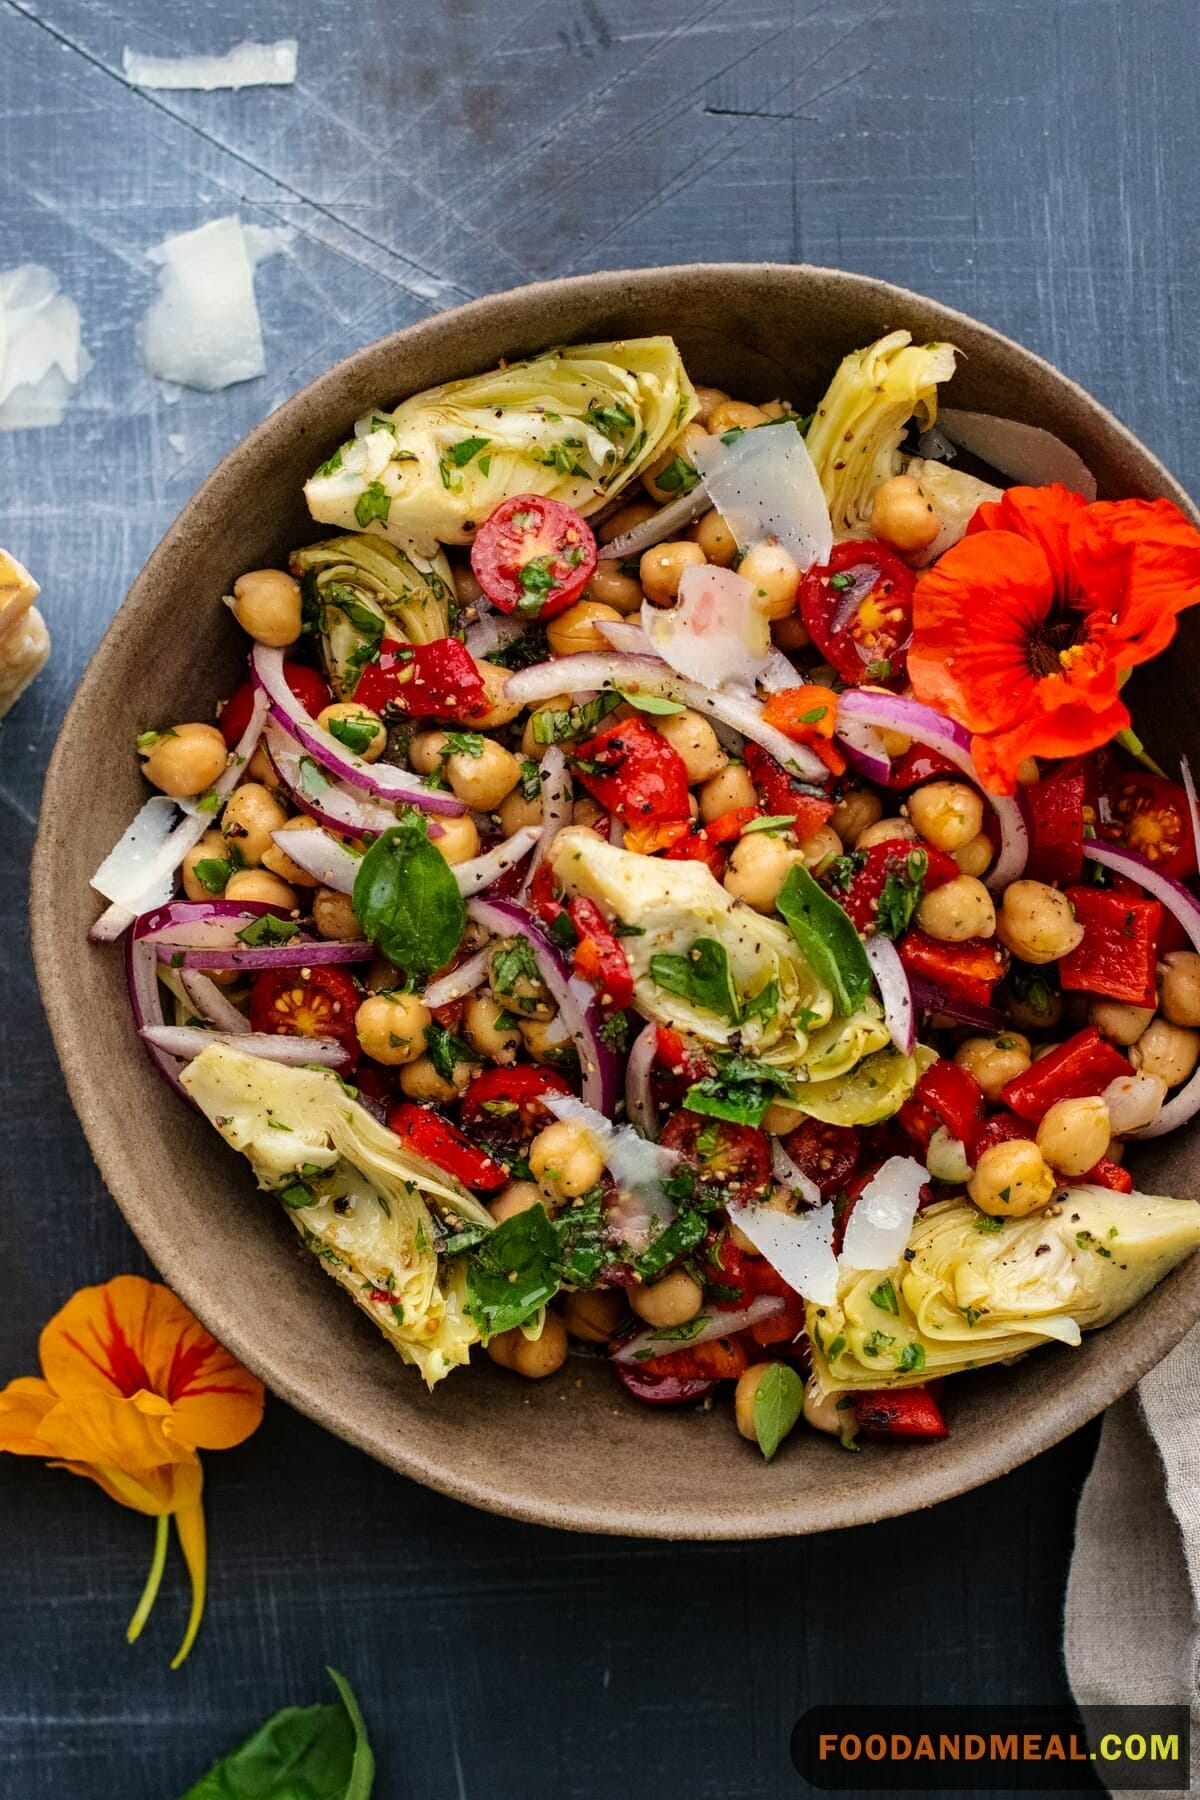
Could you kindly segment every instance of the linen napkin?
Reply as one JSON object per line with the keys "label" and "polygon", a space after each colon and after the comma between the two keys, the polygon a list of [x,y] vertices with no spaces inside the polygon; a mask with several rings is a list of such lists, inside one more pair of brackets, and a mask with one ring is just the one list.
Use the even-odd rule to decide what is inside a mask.
{"label": "linen napkin", "polygon": [[1192,1780],[1187,1795],[1200,1798],[1200,1496],[1200,1324],[1136,1388],[1107,1412],[1096,1460],[1081,1493],[1065,1606],[1064,1648],[1068,1677],[1077,1704],[1189,1704],[1193,1723]]}

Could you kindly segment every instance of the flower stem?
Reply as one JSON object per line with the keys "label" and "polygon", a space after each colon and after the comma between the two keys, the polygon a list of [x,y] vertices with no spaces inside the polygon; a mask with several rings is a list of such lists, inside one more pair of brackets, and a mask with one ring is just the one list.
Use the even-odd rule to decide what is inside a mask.
{"label": "flower stem", "polygon": [[183,1642],[170,1666],[173,1670],[179,1668],[188,1655],[194,1643],[203,1615],[206,1593],[206,1538],[204,1517],[197,1490],[197,1499],[180,1507],[174,1515],[179,1539],[192,1582],[192,1604]]}
{"label": "flower stem", "polygon": [[158,1594],[165,1567],[169,1538],[169,1515],[163,1513],[158,1516],[156,1523],[155,1545],[150,1568],[142,1594],[127,1629],[127,1640],[131,1645],[139,1637],[148,1619]]}

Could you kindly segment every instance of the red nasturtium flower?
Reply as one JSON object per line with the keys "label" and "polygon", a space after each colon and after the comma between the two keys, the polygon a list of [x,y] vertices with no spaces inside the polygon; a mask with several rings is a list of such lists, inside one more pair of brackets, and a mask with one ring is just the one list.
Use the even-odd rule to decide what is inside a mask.
{"label": "red nasturtium flower", "polygon": [[1031,756],[1061,759],[1100,747],[1131,722],[1118,694],[1124,673],[1159,654],[1174,637],[1177,613],[1200,600],[1200,534],[1171,502],[1134,500],[1090,503],[1058,484],[1010,489],[999,502],[981,504],[963,538],[917,583],[908,669],[916,698],[948,714],[973,733],[972,750],[982,781],[994,793],[1012,792],[1019,762]]}

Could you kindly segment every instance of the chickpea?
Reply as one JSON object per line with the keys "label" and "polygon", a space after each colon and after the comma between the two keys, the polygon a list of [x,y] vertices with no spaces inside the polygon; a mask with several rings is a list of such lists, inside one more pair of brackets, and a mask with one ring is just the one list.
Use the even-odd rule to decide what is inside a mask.
{"label": "chickpea", "polygon": [[1087,1019],[1109,1040],[1126,1048],[1134,1044],[1142,1035],[1154,1017],[1154,1009],[1103,999],[1094,999],[1089,1003]]}
{"label": "chickpea", "polygon": [[917,924],[930,936],[942,942],[954,943],[993,936],[997,919],[989,891],[974,877],[960,875],[923,896],[917,910]]}
{"label": "chickpea", "polygon": [[852,848],[856,845],[859,835],[882,817],[882,803],[878,795],[866,788],[851,791],[839,802],[831,818],[830,823],[842,842]]}
{"label": "chickpea", "polygon": [[265,786],[277,793],[281,789],[280,779],[264,746],[260,743],[247,764],[244,773],[245,779]]}
{"label": "chickpea", "polygon": [[808,647],[811,642],[810,634],[798,614],[794,613],[781,619],[774,620],[771,625],[772,640],[778,648],[790,654]]}
{"label": "chickpea", "polygon": [[432,1014],[416,996],[397,991],[386,991],[368,996],[359,1006],[355,1018],[355,1031],[364,1054],[387,1066],[399,1066],[411,1063],[424,1054],[427,1045],[426,1032],[432,1021]]}
{"label": "chickpea", "polygon": [[557,1120],[537,1134],[530,1146],[528,1157],[529,1164],[543,1191],[558,1199],[572,1199],[589,1191],[600,1180],[604,1167],[604,1159],[592,1135],[572,1120]]}
{"label": "chickpea", "polygon": [[1007,1032],[993,1037],[977,1036],[966,1038],[955,1051],[955,1062],[975,1078],[987,1100],[994,1104],[999,1104],[1001,1091],[1008,1082],[1026,1071],[1031,1066],[1032,1054],[1029,1039],[1019,1033]]}
{"label": "chickpea", "polygon": [[247,869],[236,872],[226,883],[224,899],[263,903],[279,911],[292,912],[297,908],[298,900],[296,890],[277,876],[263,869]]}
{"label": "chickpea", "polygon": [[543,981],[538,973],[535,959],[524,939],[518,937],[498,941],[491,952],[489,963],[489,984],[492,995],[497,1004],[525,1018],[550,1019],[555,1010]]}
{"label": "chickpea", "polygon": [[627,534],[656,515],[658,509],[653,503],[643,500],[635,500],[625,504],[597,527],[596,536],[601,543],[606,545]]}
{"label": "chickpea", "polygon": [[817,868],[831,857],[841,856],[843,849],[842,841],[831,823],[820,827],[817,832],[802,842],[800,846],[800,854],[806,866],[811,869]]}
{"label": "chickpea", "polygon": [[450,787],[457,797],[475,810],[491,811],[514,789],[521,776],[521,761],[495,740],[484,737],[478,754],[462,751],[453,752],[446,759],[445,768]]}
{"label": "chickpea", "polygon": [[549,648],[555,656],[565,656],[570,654],[610,650],[609,641],[597,627],[602,623],[618,623],[622,616],[618,610],[593,598],[580,600],[551,619],[546,626],[546,635]]}
{"label": "chickpea", "polygon": [[773,912],[778,894],[792,866],[804,860],[800,849],[788,840],[758,832],[741,838],[732,852],[723,883],[727,892],[764,914]]}
{"label": "chickpea", "polygon": [[643,553],[639,565],[640,579],[646,598],[657,606],[666,606],[676,599],[683,573],[686,568],[704,566],[706,558],[699,545],[689,541],[673,541],[654,546]]}
{"label": "chickpea", "polygon": [[604,834],[607,840],[607,830],[606,815],[597,802],[589,796],[585,795],[574,801],[571,824],[585,828],[599,830],[604,820]]}
{"label": "chickpea", "polygon": [[736,808],[757,806],[759,799],[744,763],[728,761],[723,768],[702,783],[699,792],[700,818],[707,823]]}
{"label": "chickpea", "polygon": [[376,954],[371,963],[364,982],[368,993],[375,993],[397,990],[401,985],[403,979],[399,970],[381,955]]}
{"label": "chickpea", "polygon": [[689,784],[707,782],[725,769],[729,760],[709,722],[701,714],[688,710],[680,713],[655,717],[654,723],[660,734],[678,752],[684,763]]}
{"label": "chickpea", "polygon": [[803,1125],[806,1114],[782,1101],[774,1100],[768,1107],[761,1122],[762,1129],[772,1136],[784,1136]]}
{"label": "chickpea", "polygon": [[287,813],[270,790],[257,784],[245,782],[231,794],[223,812],[220,829],[227,844],[235,850],[243,866],[256,867],[262,864],[265,853],[273,847],[272,832],[287,824]]}
{"label": "chickpea", "polygon": [[212,899],[223,890],[224,883],[219,889],[203,883],[195,872],[196,864],[200,862],[228,863],[228,848],[219,831],[213,829],[206,832],[201,840],[184,854],[181,870],[185,895],[189,900],[202,901]]}
{"label": "chickpea", "polygon": [[227,767],[228,753],[222,733],[214,726],[201,723],[186,723],[156,734],[153,742],[139,744],[143,774],[150,783],[173,798],[191,798],[203,793],[213,785]]}
{"label": "chickpea", "polygon": [[522,711],[522,705],[507,698],[505,688],[511,672],[500,665],[483,660],[475,664],[484,688],[484,702],[470,716],[470,723],[473,729],[494,730],[510,723]]}
{"label": "chickpea", "polygon": [[734,1393],[734,1410],[736,1429],[742,1437],[752,1442],[757,1442],[754,1414],[755,1397],[759,1384],[770,1368],[781,1366],[766,1361],[753,1364],[746,1368],[736,1382]]}
{"label": "chickpea", "polygon": [[983,1212],[1000,1217],[1021,1217],[1045,1207],[1052,1199],[1056,1186],[1053,1174],[1037,1144],[1028,1140],[1014,1139],[995,1144],[984,1151],[968,1183],[968,1195]]}
{"label": "chickpea", "polygon": [[822,1389],[817,1377],[811,1375],[805,1385],[803,1417],[811,1428],[828,1435],[841,1437],[845,1435],[853,1436],[857,1430],[853,1406],[843,1406],[846,1395]]}
{"label": "chickpea", "polygon": [[522,1018],[520,1026],[521,1035],[528,1054],[534,1061],[551,1066],[571,1064],[575,1055],[573,1041],[556,1012],[553,1017],[546,1019]]}
{"label": "chickpea", "polygon": [[901,839],[915,842],[918,832],[908,820],[898,817],[880,818],[860,832],[855,844],[855,849],[864,850],[876,844]]}
{"label": "chickpea", "polygon": [[430,840],[449,864],[454,865],[470,860],[479,854],[480,842],[478,829],[468,813],[457,817],[439,817],[440,834]]}
{"label": "chickpea", "polygon": [[883,748],[890,758],[897,759],[905,755],[912,746],[912,739],[901,733],[895,731],[879,728],[878,735]]}
{"label": "chickpea", "polygon": [[737,542],[724,516],[714,509],[704,514],[688,531],[688,538],[699,545],[709,563],[723,567],[731,567],[738,550]]}
{"label": "chickpea", "polygon": [[702,425],[694,422],[686,426],[658,457],[653,460],[642,473],[642,483],[650,497],[661,504],[677,498],[680,491],[678,480],[666,487],[660,485],[660,478],[669,470],[677,474],[676,463],[681,461],[691,469],[695,468],[694,459],[698,451],[709,442],[709,434]]}
{"label": "chickpea", "polygon": [[512,1346],[510,1367],[517,1373],[529,1379],[543,1379],[555,1373],[565,1362],[569,1346],[567,1332],[562,1320],[556,1312],[546,1311],[542,1329],[538,1339],[529,1339],[517,1328],[517,1340]]}
{"label": "chickpea", "polygon": [[406,1098],[419,1102],[433,1102],[444,1103],[456,1100],[479,1071],[479,1064],[462,1062],[454,1063],[451,1080],[445,1079],[437,1070],[428,1055],[420,1055],[415,1060],[404,1063],[400,1068],[399,1084]]}
{"label": "chickpea", "polygon": [[1032,980],[1020,983],[1010,979],[1005,988],[1005,1011],[1012,1024],[1028,1033],[1032,1031],[1040,1033],[1053,1028],[1062,1020],[1065,1008],[1064,997],[1059,989],[1044,981]]}
{"label": "chickpea", "polygon": [[238,622],[256,642],[273,647],[286,647],[296,642],[302,631],[302,612],[300,587],[296,580],[284,571],[268,568],[245,573],[235,581],[233,589],[233,612]]}
{"label": "chickpea", "polygon": [[620,1289],[601,1289],[567,1293],[563,1300],[563,1320],[569,1335],[586,1342],[604,1344],[615,1334],[625,1310],[625,1301]]}
{"label": "chickpea", "polygon": [[[317,879],[295,862],[278,843],[273,832],[271,842],[262,855],[260,865],[295,887],[316,889],[320,885]],[[303,813],[284,821],[276,830],[284,834],[315,829],[314,821]]]}
{"label": "chickpea", "polygon": [[948,853],[961,848],[981,833],[983,822],[983,802],[981,796],[965,783],[946,780],[932,782],[915,790],[908,800],[908,814],[921,837],[937,849]]}
{"label": "chickpea", "polygon": [[1078,945],[1084,934],[1065,895],[1048,885],[1033,880],[1017,880],[1005,890],[995,932],[1002,943],[1021,960],[1038,965],[1057,961]]}
{"label": "chickpea", "polygon": [[768,414],[760,407],[744,402],[728,400],[720,403],[713,409],[707,422],[709,433],[714,436],[719,436],[734,428],[749,429],[767,422]]}
{"label": "chickpea", "polygon": [[[488,994],[480,993],[471,996],[466,1002],[463,1017],[463,1031],[468,1042],[482,1057],[501,1065],[510,1065],[515,1062],[522,1043],[521,1033],[513,1015],[508,1013]],[[499,1023],[506,1018],[515,1022],[505,1024]]]}
{"label": "chickpea", "polygon": [[509,837],[522,828],[540,825],[542,820],[542,807],[540,797],[527,801],[519,785],[512,789],[496,809],[504,836]]}
{"label": "chickpea", "polygon": [[703,1288],[684,1269],[674,1269],[649,1285],[630,1288],[627,1293],[629,1306],[636,1315],[654,1328],[667,1329],[686,1323],[700,1313],[704,1298]]}
{"label": "chickpea", "polygon": [[379,759],[387,745],[387,729],[379,715],[367,707],[351,702],[338,702],[325,707],[318,716],[317,724],[341,742],[337,732],[332,730],[334,723],[348,722],[357,728],[353,733],[356,747],[361,736],[370,728],[373,733],[363,748],[353,748],[352,753],[368,764]]}
{"label": "chickpea", "polygon": [[1200,1032],[1179,1027],[1160,1017],[1155,1017],[1130,1051],[1130,1061],[1136,1071],[1161,1078],[1172,1089],[1192,1076],[1200,1057]]}
{"label": "chickpea", "polygon": [[698,405],[696,418],[699,423],[707,428],[709,419],[717,406],[728,403],[730,396],[724,391],[716,387],[698,386],[694,389]]}
{"label": "chickpea", "polygon": [[1019,784],[1025,786],[1035,784],[1040,778],[1040,770],[1036,758],[1029,757],[1022,760],[1019,764],[1016,771],[1016,778]]}
{"label": "chickpea", "polygon": [[540,761],[550,744],[538,741],[535,734],[537,719],[570,710],[573,703],[569,695],[559,695],[551,698],[530,714],[523,728],[520,748],[522,756],[529,760]]}
{"label": "chickpea", "polygon": [[620,565],[609,560],[599,562],[586,590],[587,599],[606,607],[621,617],[639,611],[644,597],[640,582],[635,576],[624,573]]}
{"label": "chickpea", "polygon": [[762,542],[748,550],[738,567],[738,573],[752,584],[768,619],[774,621],[784,618],[794,610],[800,583],[800,570],[794,558],[781,546]]}
{"label": "chickpea", "polygon": [[469,562],[453,567],[452,574],[457,601],[460,607],[465,608],[476,606],[482,596],[482,589]]}
{"label": "chickpea", "polygon": [[1107,1152],[1111,1137],[1110,1117],[1103,1097],[1094,1097],[1061,1100],[1049,1108],[1037,1128],[1036,1143],[1047,1162],[1063,1176],[1079,1177],[1095,1166]]}
{"label": "chickpea", "polygon": [[318,934],[324,939],[349,942],[362,939],[365,935],[353,909],[352,896],[321,885],[314,894],[312,905],[313,918]]}
{"label": "chickpea", "polygon": [[981,832],[967,843],[951,853],[952,857],[963,875],[978,878],[983,876],[992,863],[994,854],[991,840],[985,832]]}
{"label": "chickpea", "polygon": [[543,1197],[535,1182],[517,1181],[510,1183],[488,1203],[488,1211],[497,1224],[501,1224],[511,1217],[545,1203]]}
{"label": "chickpea", "polygon": [[874,535],[904,555],[913,555],[928,548],[940,534],[941,522],[929,496],[914,477],[902,473],[883,481],[875,491],[871,513],[871,524]]}
{"label": "chickpea", "polygon": [[1193,951],[1178,950],[1169,953],[1164,957],[1160,971],[1160,1002],[1164,1016],[1172,1025],[1183,1027],[1200,1027],[1200,955]]}
{"label": "chickpea", "polygon": [[415,734],[409,742],[408,751],[408,761],[411,769],[420,776],[432,775],[440,766],[448,744],[447,733],[441,730],[433,730]]}

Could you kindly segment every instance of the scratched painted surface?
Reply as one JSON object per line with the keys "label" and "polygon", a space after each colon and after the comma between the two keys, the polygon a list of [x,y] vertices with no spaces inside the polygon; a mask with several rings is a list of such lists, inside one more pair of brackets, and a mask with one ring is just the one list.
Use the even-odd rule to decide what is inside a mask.
{"label": "scratched painted surface", "polygon": [[[90,1165],[46,1036],[24,942],[24,893],[41,773],[72,686],[140,562],[206,471],[270,406],[339,355],[438,306],[541,275],[703,257],[810,259],[883,275],[974,311],[1052,358],[1123,415],[1194,488],[1200,471],[1194,7],[1190,0],[709,0],[391,3],[216,0],[169,9],[145,0],[0,0],[0,265],[45,262],[79,303],[94,369],[58,430],[0,435],[0,536],[42,579],[55,658],[0,734],[0,878],[10,933],[0,1025],[1,1380],[32,1368],[37,1328],[75,1285],[145,1264]],[[182,1614],[177,1582],[141,1645],[127,1651],[121,1630],[145,1571],[147,1525],[66,1476],[0,1458],[0,1792],[17,1800],[165,1800],[275,1705],[319,1696],[327,1660],[352,1676],[374,1728],[384,1797],[648,1796],[756,1800],[795,1792],[786,1739],[803,1705],[848,1697],[1042,1699],[1062,1694],[1056,1627],[1076,1487],[1092,1450],[1089,1432],[993,1488],[924,1516],[818,1542],[719,1547],[659,1546],[557,1536],[474,1514],[400,1482],[274,1403],[254,1444],[210,1462],[211,1597],[204,1637],[183,1674],[164,1669]],[[167,400],[134,358],[133,330],[155,287],[144,250],[166,235],[230,212],[296,231],[292,250],[258,273],[268,375],[222,393]],[[215,95],[130,92],[119,73],[123,46],[167,54],[221,51],[244,35],[300,37],[297,88]]]}

